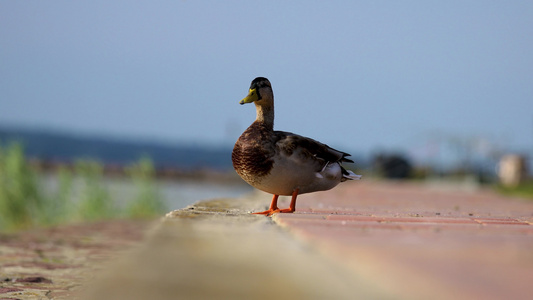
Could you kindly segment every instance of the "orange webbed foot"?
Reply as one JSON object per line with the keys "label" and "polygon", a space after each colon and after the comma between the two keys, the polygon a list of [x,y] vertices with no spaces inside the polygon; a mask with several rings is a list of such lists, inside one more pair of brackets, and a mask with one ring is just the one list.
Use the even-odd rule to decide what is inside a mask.
{"label": "orange webbed foot", "polygon": [[254,214],[258,214],[262,215],[271,216],[276,213],[293,213],[295,210],[295,206],[296,200],[298,193],[299,189],[297,189],[293,192],[291,202],[289,208],[284,209],[280,209],[277,207],[277,203],[279,195],[274,195],[269,210],[261,212],[251,213]]}
{"label": "orange webbed foot", "polygon": [[276,210],[269,210],[271,209],[265,211],[259,212],[255,212],[251,214],[264,215],[269,216]]}
{"label": "orange webbed foot", "polygon": [[271,216],[276,213],[292,213],[295,211],[290,208],[284,209],[274,208],[276,209],[270,209],[266,211],[260,212],[256,212],[251,214],[255,214],[262,215]]}

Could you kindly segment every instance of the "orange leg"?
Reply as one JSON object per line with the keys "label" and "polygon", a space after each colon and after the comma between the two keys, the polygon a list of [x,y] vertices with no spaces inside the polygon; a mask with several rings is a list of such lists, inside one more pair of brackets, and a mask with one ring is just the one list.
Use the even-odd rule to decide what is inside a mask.
{"label": "orange leg", "polygon": [[279,212],[282,213],[292,213],[295,211],[296,201],[297,196],[299,191],[299,189],[297,189],[293,192],[289,208],[280,210]]}
{"label": "orange leg", "polygon": [[258,214],[270,216],[273,212],[278,211],[279,211],[279,208],[277,207],[277,203],[279,195],[274,195],[270,206],[269,210],[265,210],[267,211],[252,213],[254,214]]}
{"label": "orange leg", "polygon": [[259,214],[263,215],[270,216],[275,213],[291,213],[295,211],[296,200],[298,193],[299,189],[297,189],[293,192],[289,208],[285,209],[280,209],[277,207],[277,203],[279,195],[274,195],[270,206],[269,210],[266,211],[253,213],[254,214]]}

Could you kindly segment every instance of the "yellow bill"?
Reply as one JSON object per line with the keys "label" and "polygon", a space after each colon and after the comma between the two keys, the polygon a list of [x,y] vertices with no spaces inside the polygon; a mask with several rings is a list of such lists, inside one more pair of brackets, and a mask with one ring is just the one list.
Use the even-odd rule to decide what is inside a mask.
{"label": "yellow bill", "polygon": [[255,89],[250,89],[248,95],[239,102],[241,105],[247,103],[251,103],[255,101],[260,100],[259,94],[258,93],[256,89],[254,88]]}

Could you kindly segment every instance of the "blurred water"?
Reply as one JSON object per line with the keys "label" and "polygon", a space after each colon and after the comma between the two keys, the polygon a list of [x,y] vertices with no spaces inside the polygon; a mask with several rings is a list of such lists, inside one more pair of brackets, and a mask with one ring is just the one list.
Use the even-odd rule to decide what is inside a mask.
{"label": "blurred water", "polygon": [[[217,198],[228,198],[239,197],[254,190],[251,187],[243,182],[242,184],[236,183],[224,183],[207,180],[198,180],[183,179],[179,180],[160,180],[155,183],[159,194],[162,197],[167,209],[172,210],[183,208],[201,200]],[[139,194],[139,187],[134,184],[130,179],[124,178],[108,178],[102,183],[112,198],[120,205],[125,205]],[[59,182],[58,177],[53,174],[50,174],[39,177],[41,185],[47,195],[53,195],[57,190]],[[76,195],[81,192],[81,183],[79,178],[75,178],[72,183],[73,189],[73,201],[76,201]]]}
{"label": "blurred water", "polygon": [[198,201],[215,198],[230,198],[239,197],[245,194],[254,191],[252,187],[244,183],[240,184],[227,184],[205,181],[187,181],[184,180],[180,181],[169,181],[159,182],[160,191],[165,199],[168,208],[172,210],[185,207]]}

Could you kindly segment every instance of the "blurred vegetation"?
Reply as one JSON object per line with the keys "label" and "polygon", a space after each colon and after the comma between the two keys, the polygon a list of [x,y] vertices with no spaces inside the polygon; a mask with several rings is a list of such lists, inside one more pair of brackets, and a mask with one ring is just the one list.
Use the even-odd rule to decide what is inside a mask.
{"label": "blurred vegetation", "polygon": [[496,185],[496,190],[501,193],[506,195],[513,196],[521,197],[531,199],[533,200],[533,180],[529,180],[524,182],[516,186],[512,187],[505,186],[501,185]]}
{"label": "blurred vegetation", "polygon": [[130,176],[138,189],[137,197],[127,208],[128,215],[135,218],[145,218],[153,216],[154,212],[161,212],[165,210],[161,195],[158,192],[155,180],[155,169],[151,160],[147,157],[143,157],[138,162],[127,168],[127,172]]}
{"label": "blurred vegetation", "polygon": [[85,220],[92,221],[100,219],[107,219],[113,217],[113,215],[117,210],[106,188],[102,183],[103,173],[103,165],[95,161],[77,161],[75,164],[75,171],[82,183],[82,187],[80,193],[77,198],[79,202],[77,212],[81,220]]}
{"label": "blurred vegetation", "polygon": [[137,189],[137,196],[124,206],[118,205],[117,201],[111,197],[107,189],[102,164],[96,161],[84,160],[77,161],[73,170],[62,168],[57,172],[58,184],[54,192],[45,193],[38,179],[39,174],[30,165],[24,154],[23,147],[19,144],[15,143],[5,146],[0,145],[0,231],[10,231],[38,226],[59,224],[68,222],[91,221],[114,218],[149,218],[159,215],[165,211],[164,204],[157,190],[154,167],[152,161],[148,158],[142,158],[136,163],[127,167],[127,173]]}
{"label": "blurred vegetation", "polygon": [[36,176],[29,167],[23,153],[22,147],[16,143],[6,148],[0,148],[0,228],[23,227],[30,227],[36,223],[40,223],[47,218],[40,213],[45,206],[45,201],[39,193],[37,186],[37,181]]}

